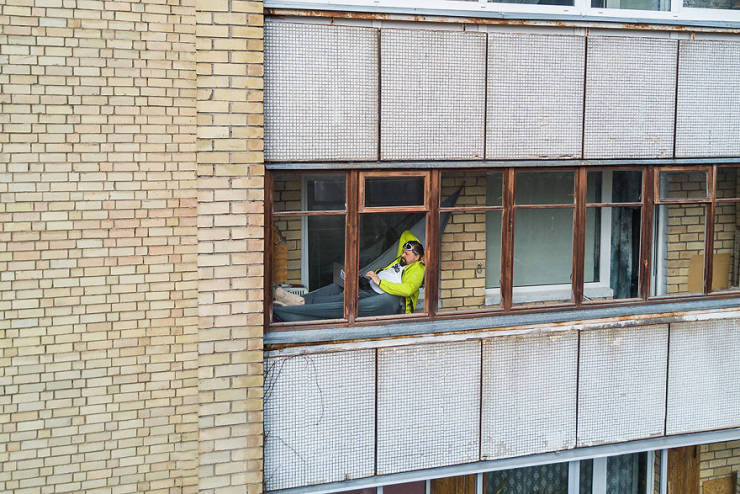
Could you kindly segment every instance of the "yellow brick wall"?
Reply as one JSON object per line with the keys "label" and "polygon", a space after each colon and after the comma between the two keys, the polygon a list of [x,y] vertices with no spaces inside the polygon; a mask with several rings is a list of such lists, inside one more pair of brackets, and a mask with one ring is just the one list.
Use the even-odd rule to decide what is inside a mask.
{"label": "yellow brick wall", "polygon": [[[725,477],[734,473],[740,477],[740,445],[740,441],[729,441],[702,445],[700,448],[700,478],[701,488],[700,492],[703,492],[704,483],[708,480]],[[736,490],[740,493],[740,489]]]}
{"label": "yellow brick wall", "polygon": [[195,8],[193,2],[121,2],[42,0],[6,0],[0,3],[0,492],[196,492],[198,484],[196,197]]}
{"label": "yellow brick wall", "polygon": [[[288,257],[287,283],[301,284],[302,232],[302,219],[298,217],[276,218],[273,222],[287,245]],[[273,193],[274,211],[294,211],[301,210],[301,181],[300,177],[277,176],[274,182]]]}
{"label": "yellow brick wall", "polygon": [[197,48],[198,189],[199,369],[199,485],[201,493],[262,493],[263,330],[264,210],[263,117],[263,3],[237,0],[197,0],[196,42]]}
{"label": "yellow brick wall", "polygon": [[[440,310],[448,311],[480,308],[484,307],[486,271],[486,212],[464,211],[451,214],[441,237],[440,250]],[[462,187],[456,206],[463,207],[486,206],[486,172],[469,172],[462,174],[443,174],[441,186],[441,197],[444,199]],[[501,269],[498,264],[491,269]]]}

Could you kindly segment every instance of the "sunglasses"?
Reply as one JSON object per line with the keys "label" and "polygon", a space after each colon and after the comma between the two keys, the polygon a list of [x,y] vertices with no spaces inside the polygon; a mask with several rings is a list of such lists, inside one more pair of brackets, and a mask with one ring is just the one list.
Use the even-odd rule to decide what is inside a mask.
{"label": "sunglasses", "polygon": [[409,250],[413,252],[413,253],[417,255],[421,255],[419,248],[420,246],[415,243],[407,242],[402,246],[403,250]]}

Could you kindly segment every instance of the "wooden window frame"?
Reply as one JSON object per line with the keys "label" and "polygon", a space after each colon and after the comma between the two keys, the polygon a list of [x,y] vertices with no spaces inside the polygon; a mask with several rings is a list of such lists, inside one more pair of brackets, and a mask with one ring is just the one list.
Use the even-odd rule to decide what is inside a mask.
{"label": "wooden window frame", "polygon": [[[719,163],[711,165],[687,166],[641,165],[538,167],[518,167],[432,168],[417,170],[325,170],[326,173],[344,173],[346,186],[346,208],[340,211],[273,211],[273,173],[295,173],[299,175],[316,171],[267,171],[265,179],[265,239],[265,263],[264,290],[265,298],[264,331],[310,329],[379,324],[411,320],[445,320],[501,314],[544,312],[587,307],[594,308],[714,298],[731,298],[740,296],[740,288],[712,292],[715,208],[717,204],[740,203],[740,198],[716,198],[718,167],[740,168],[740,165]],[[357,283],[345,284],[344,319],[272,324],[272,224],[274,218],[292,216],[345,215],[345,270],[347,279],[358,278],[360,216],[365,213],[420,212],[426,214],[426,267],[424,312],[417,314],[365,317],[357,318]],[[501,304],[497,306],[446,312],[438,311],[439,269],[439,213],[502,211],[500,279]],[[514,221],[517,209],[550,209],[555,208],[573,208],[572,297],[569,302],[533,306],[513,304]],[[584,301],[584,263],[586,235],[586,212],[588,207],[641,207],[638,298],[602,301]],[[651,288],[654,213],[656,204],[702,204],[706,207],[704,258],[704,294],[650,296]],[[485,172],[499,171],[503,176],[501,206],[463,206],[441,207],[440,202],[442,173],[458,173],[466,171]],[[574,171],[574,204],[541,204],[533,205],[515,204],[515,172],[522,171]],[[424,177],[424,205],[397,207],[366,207],[364,203],[364,180],[369,177],[414,177]],[[642,201],[636,202],[588,203],[586,192],[588,171],[612,171],[635,170],[642,171]],[[666,171],[703,171],[707,173],[707,198],[661,200],[659,196],[659,174]]]}

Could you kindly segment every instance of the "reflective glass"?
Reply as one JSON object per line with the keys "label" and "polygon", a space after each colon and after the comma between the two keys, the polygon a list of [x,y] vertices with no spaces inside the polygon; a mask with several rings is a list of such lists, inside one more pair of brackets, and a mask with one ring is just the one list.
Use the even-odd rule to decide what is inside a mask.
{"label": "reflective glass", "polygon": [[651,294],[655,296],[703,293],[704,281],[704,251],[706,210],[704,205],[684,204],[656,205],[654,215],[652,269]]}
{"label": "reflective glass", "polygon": [[568,461],[543,465],[491,472],[485,473],[485,494],[562,494],[568,492],[568,480],[569,466]]}
{"label": "reflective glass", "polygon": [[[441,176],[441,191],[440,198],[442,206],[470,207],[483,206],[501,206],[503,191],[503,172],[487,172],[469,171],[467,172],[443,172]],[[454,203],[445,204],[445,200],[453,197],[457,197]]]}
{"label": "reflective glass", "polygon": [[316,174],[294,173],[278,173],[273,175],[273,210],[277,212],[290,211],[325,211],[344,210],[346,193],[345,174]]}
{"label": "reflective glass", "polygon": [[684,7],[695,8],[720,9],[736,10],[740,9],[740,3],[737,2],[737,0],[684,0],[683,5]]}
{"label": "reflective glass", "polygon": [[734,203],[718,203],[715,208],[714,231],[714,252],[712,278],[712,291],[740,290],[740,202]]}
{"label": "reflective glass", "polygon": [[637,170],[598,170],[587,172],[587,203],[628,203],[641,202],[642,198],[642,172]]}
{"label": "reflective glass", "polygon": [[704,171],[664,171],[659,173],[659,200],[666,200],[704,199],[708,197],[707,184],[707,173]]}
{"label": "reflective glass", "polygon": [[640,235],[640,207],[589,207],[586,211],[586,237],[584,263],[584,301],[603,301],[638,297],[639,281]]}
{"label": "reflective glass", "polygon": [[571,6],[575,5],[574,4],[573,0],[511,0],[507,1],[501,0],[489,0],[489,2],[494,3],[511,3],[516,4],[549,5]]}
{"label": "reflective glass", "polygon": [[440,228],[442,232],[440,243],[439,277],[440,281],[439,311],[451,311],[477,309],[500,304],[500,292],[499,288],[501,253],[501,211],[465,211],[450,213],[440,213]]}
{"label": "reflective glass", "polygon": [[[425,273],[424,257],[417,254],[422,251],[416,245],[411,252],[402,248],[408,242],[419,242],[426,252],[425,236],[426,226],[426,213],[379,213],[360,215],[360,239],[359,290],[358,317],[367,317],[400,314],[408,312],[424,312],[425,308],[423,289],[423,280]],[[377,276],[380,284],[373,279]]]}
{"label": "reflective glass", "polygon": [[365,207],[411,206],[424,206],[424,177],[366,177],[364,185],[365,187]]}
{"label": "reflective glass", "polygon": [[718,167],[717,178],[717,199],[740,199],[740,167]]}
{"label": "reflective glass", "polygon": [[335,274],[344,264],[345,217],[341,216],[304,216],[274,217],[273,222],[272,277],[273,285],[273,320],[277,322],[286,321],[304,321],[330,319],[340,319],[344,317],[344,306],[343,283],[338,283]]}
{"label": "reflective glass", "polygon": [[646,492],[647,472],[647,453],[636,453],[607,457],[607,494],[642,494]]}
{"label": "reflective glass", "polygon": [[574,172],[570,171],[518,171],[515,175],[515,204],[520,205],[565,204],[572,204],[574,200]]}
{"label": "reflective glass", "polygon": [[664,11],[670,10],[670,0],[592,0],[591,5],[594,8],[624,9],[639,10]]}
{"label": "reflective glass", "polygon": [[515,215],[513,283],[513,303],[522,304],[571,301],[572,295],[571,285],[573,244],[573,211],[570,207],[561,209],[517,209]]}

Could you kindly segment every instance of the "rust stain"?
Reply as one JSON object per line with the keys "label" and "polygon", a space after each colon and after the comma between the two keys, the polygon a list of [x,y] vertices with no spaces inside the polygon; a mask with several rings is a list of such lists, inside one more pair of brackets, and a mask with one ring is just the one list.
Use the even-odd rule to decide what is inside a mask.
{"label": "rust stain", "polygon": [[634,30],[639,31],[662,31],[685,32],[691,33],[692,40],[695,32],[740,33],[740,29],[705,26],[692,26],[668,24],[634,23],[627,23],[613,22],[590,18],[581,20],[577,19],[570,21],[556,20],[540,20],[505,18],[483,18],[458,16],[431,16],[411,14],[395,14],[379,12],[334,11],[313,9],[300,9],[269,8],[265,9],[266,15],[279,16],[308,17],[324,17],[340,19],[387,20],[417,22],[517,26],[541,26],[570,28],[575,27],[596,27],[606,29]]}

